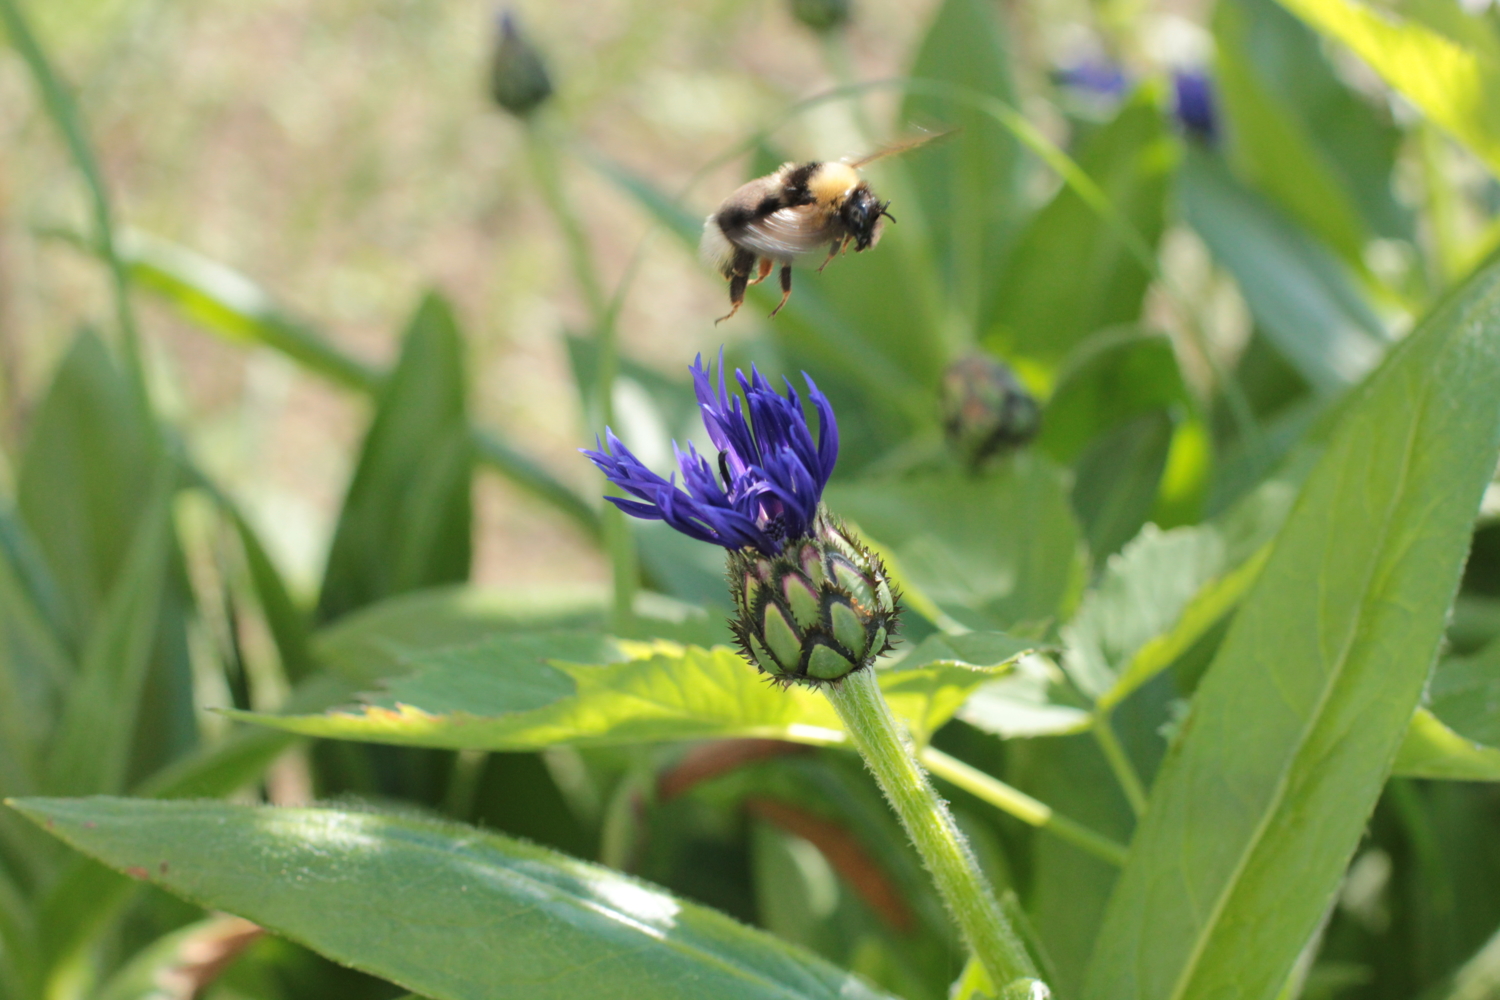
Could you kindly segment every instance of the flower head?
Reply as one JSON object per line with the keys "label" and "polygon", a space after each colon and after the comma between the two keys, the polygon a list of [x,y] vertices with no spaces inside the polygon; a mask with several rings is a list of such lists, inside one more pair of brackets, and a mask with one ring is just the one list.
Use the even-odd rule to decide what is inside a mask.
{"label": "flower head", "polygon": [[634,498],[606,497],[623,511],[639,518],[661,520],[690,537],[732,549],[751,547],[768,556],[778,555],[786,542],[811,535],[824,488],[832,473],[838,452],[838,432],[831,405],[804,372],[809,399],[818,414],[818,433],[815,441],[799,396],[788,380],[784,397],[754,368],[749,379],[738,369],[735,374],[745,399],[732,398],[726,390],[721,350],[717,387],[698,356],[690,369],[706,430],[719,455],[714,463],[689,444],[685,453],[674,442],[673,448],[683,483],[679,488],[675,472],[669,480],[645,467],[608,428],[603,448],[582,451],[610,480]]}

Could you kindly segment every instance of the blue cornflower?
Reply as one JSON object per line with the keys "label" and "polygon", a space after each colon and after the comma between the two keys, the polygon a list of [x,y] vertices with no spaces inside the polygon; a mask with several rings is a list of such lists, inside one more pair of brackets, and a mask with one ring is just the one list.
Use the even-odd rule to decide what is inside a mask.
{"label": "blue cornflower", "polygon": [[1205,72],[1198,69],[1186,69],[1173,72],[1174,110],[1177,120],[1188,135],[1210,144],[1216,143],[1219,129],[1216,97],[1212,78]]}
{"label": "blue cornflower", "polygon": [[726,392],[722,349],[716,390],[699,354],[690,369],[707,433],[719,454],[715,464],[689,444],[685,453],[673,442],[673,450],[683,483],[678,487],[676,472],[667,480],[649,469],[607,428],[604,447],[581,450],[609,479],[636,499],[605,497],[624,512],[643,519],[662,520],[687,536],[732,550],[751,547],[768,556],[779,555],[784,543],[812,535],[824,487],[832,473],[838,452],[838,430],[831,405],[805,372],[808,397],[819,415],[816,443],[797,392],[788,380],[784,397],[752,366],[751,378],[736,370],[746,407]]}

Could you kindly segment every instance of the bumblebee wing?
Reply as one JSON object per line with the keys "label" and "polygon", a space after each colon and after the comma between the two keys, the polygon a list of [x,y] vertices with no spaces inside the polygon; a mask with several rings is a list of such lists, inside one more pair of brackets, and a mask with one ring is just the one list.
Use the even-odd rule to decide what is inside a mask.
{"label": "bumblebee wing", "polygon": [[752,219],[723,234],[733,243],[760,256],[785,261],[825,248],[833,241],[835,235],[827,212],[814,204],[779,209],[761,217]]}
{"label": "bumblebee wing", "polygon": [[903,154],[926,144],[952,135],[960,129],[951,128],[941,132],[923,134],[882,148],[863,157],[851,161],[847,161],[849,165],[857,169],[876,161],[890,156]]}

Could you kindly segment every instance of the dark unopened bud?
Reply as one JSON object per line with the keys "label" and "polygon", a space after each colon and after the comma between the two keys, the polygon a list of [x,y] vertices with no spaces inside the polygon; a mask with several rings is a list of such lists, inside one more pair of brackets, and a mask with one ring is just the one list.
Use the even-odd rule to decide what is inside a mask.
{"label": "dark unopened bud", "polygon": [[843,25],[850,17],[850,0],[790,0],[790,8],[794,17],[808,27],[818,31],[828,31]]}
{"label": "dark unopened bud", "polygon": [[786,542],[780,554],[771,557],[751,547],[730,551],[726,566],[737,615],[730,625],[747,659],[763,672],[784,683],[798,681],[813,685],[836,681],[870,664],[889,647],[898,626],[899,605],[880,559],[828,511],[820,509],[811,535]]}
{"label": "dark unopened bud", "polygon": [[971,465],[977,465],[993,454],[1023,445],[1038,433],[1041,407],[1007,365],[986,353],[973,352],[952,363],[944,373],[942,385],[943,422],[949,441]]}
{"label": "dark unopened bud", "polygon": [[518,116],[527,116],[553,93],[553,87],[541,55],[519,28],[515,16],[508,10],[500,15],[491,69],[490,90],[492,98],[504,109]]}

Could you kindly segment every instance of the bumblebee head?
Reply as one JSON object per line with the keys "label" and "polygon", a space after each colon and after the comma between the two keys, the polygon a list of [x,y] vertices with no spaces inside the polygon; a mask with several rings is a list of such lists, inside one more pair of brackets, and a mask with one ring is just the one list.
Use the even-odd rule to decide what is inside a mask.
{"label": "bumblebee head", "polygon": [[865,183],[861,182],[848,196],[839,213],[845,228],[854,241],[856,252],[863,251],[874,245],[878,240],[882,226],[882,217],[896,221],[886,210],[890,202],[881,202]]}

